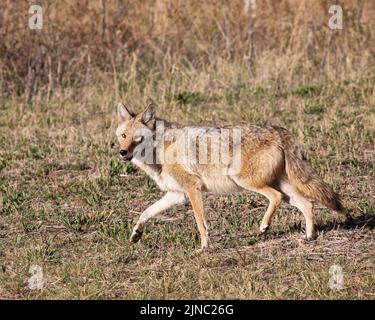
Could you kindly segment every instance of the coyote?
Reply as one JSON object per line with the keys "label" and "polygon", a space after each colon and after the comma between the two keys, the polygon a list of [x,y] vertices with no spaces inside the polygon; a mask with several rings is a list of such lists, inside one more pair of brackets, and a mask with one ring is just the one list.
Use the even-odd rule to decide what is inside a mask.
{"label": "coyote", "polygon": [[[140,240],[147,221],[161,212],[180,204],[191,202],[201,239],[200,251],[209,247],[207,223],[204,213],[202,197],[202,192],[227,193],[242,191],[255,191],[268,198],[269,204],[260,225],[260,233],[266,232],[277,207],[284,201],[298,208],[305,217],[305,240],[315,240],[313,205],[309,200],[309,197],[338,212],[343,212],[344,208],[338,195],[316,174],[287,130],[281,127],[268,125],[237,125],[220,128],[192,127],[179,127],[155,118],[155,107],[151,104],[142,112],[134,115],[121,102],[118,106],[119,125],[116,132],[120,147],[120,154],[123,160],[131,161],[153,179],[160,189],[167,192],[161,199],[149,207],[142,213],[133,230],[130,240],[133,244]],[[229,161],[211,161],[217,156],[219,149],[209,150],[204,154],[206,162],[202,163],[191,158],[175,156],[184,148],[195,153],[205,150],[209,139],[215,148],[220,144],[216,138],[224,129],[229,131]],[[174,138],[155,143],[158,123],[163,123],[162,134],[175,133]],[[207,138],[204,147],[196,140],[186,146],[179,137],[193,134],[200,138]],[[240,131],[240,139],[234,140],[234,130]],[[144,153],[148,153],[152,161],[145,161]],[[236,147],[239,152],[238,157],[234,157]],[[236,161],[237,169],[233,168]]]}

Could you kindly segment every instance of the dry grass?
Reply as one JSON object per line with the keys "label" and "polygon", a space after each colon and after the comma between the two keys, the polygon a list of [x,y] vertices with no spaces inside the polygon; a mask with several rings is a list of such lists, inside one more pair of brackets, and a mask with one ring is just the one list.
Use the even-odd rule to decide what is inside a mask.
{"label": "dry grass", "polygon": [[[20,27],[27,14],[27,5],[4,0],[0,5],[4,17],[0,22],[1,41],[0,60],[0,298],[80,298],[212,298],[375,299],[375,256],[374,132],[375,124],[374,3],[370,1],[342,1],[346,18],[343,30],[332,32],[327,27],[329,1],[286,1],[263,1],[257,9],[252,43],[248,35],[249,14],[243,14],[243,2],[212,1],[197,8],[193,1],[176,2],[158,1],[154,11],[154,2],[108,1],[104,11],[101,1],[91,1],[87,10],[69,1],[50,6],[46,14],[46,29],[29,36],[31,31]],[[120,161],[114,135],[116,102],[122,100],[140,111],[148,96],[157,101],[159,114],[169,120],[197,124],[218,124],[240,122],[273,123],[287,127],[304,146],[314,167],[343,197],[353,219],[345,224],[337,223],[329,210],[317,207],[318,240],[310,245],[299,242],[304,221],[299,212],[286,205],[278,211],[269,234],[261,237],[256,234],[267,203],[265,199],[255,194],[220,196],[207,195],[205,202],[213,246],[211,253],[195,255],[199,240],[190,206],[176,208],[148,225],[143,240],[136,245],[129,245],[130,231],[140,212],[162,195],[152,182],[135,168]],[[33,263],[43,267],[46,282],[43,291],[27,289],[28,269]],[[345,288],[339,291],[329,289],[329,269],[334,263],[343,267]]]}

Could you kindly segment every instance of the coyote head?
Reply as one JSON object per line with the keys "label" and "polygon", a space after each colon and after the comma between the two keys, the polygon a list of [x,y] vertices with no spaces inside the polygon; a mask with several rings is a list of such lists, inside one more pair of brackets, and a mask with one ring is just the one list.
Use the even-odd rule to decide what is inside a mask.
{"label": "coyote head", "polygon": [[119,103],[117,108],[119,121],[120,123],[116,131],[116,133],[120,147],[120,155],[125,161],[129,161],[143,148],[136,148],[145,142],[148,138],[153,136],[155,129],[155,124],[156,124],[154,107],[151,103],[144,111],[136,115],[131,112],[121,103]]}

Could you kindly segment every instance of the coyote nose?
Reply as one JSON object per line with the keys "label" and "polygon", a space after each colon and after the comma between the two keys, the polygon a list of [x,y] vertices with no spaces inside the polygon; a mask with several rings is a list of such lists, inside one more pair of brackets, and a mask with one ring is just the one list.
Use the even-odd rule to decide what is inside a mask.
{"label": "coyote nose", "polygon": [[120,154],[122,157],[126,157],[128,155],[128,151],[126,150],[120,150]]}

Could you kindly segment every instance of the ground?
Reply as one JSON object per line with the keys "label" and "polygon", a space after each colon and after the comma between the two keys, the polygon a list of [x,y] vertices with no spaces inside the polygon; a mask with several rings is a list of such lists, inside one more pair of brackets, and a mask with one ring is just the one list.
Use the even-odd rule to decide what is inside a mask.
{"label": "ground", "polygon": [[[316,204],[316,219],[319,235],[316,241],[309,243],[302,242],[304,223],[302,215],[294,208],[284,204],[277,212],[268,234],[260,236],[257,231],[268,200],[254,193],[216,196],[208,194],[205,200],[212,249],[200,255],[195,252],[199,245],[199,237],[190,205],[179,207],[150,222],[141,241],[134,245],[128,243],[132,228],[140,213],[163,195],[152,181],[136,168],[120,160],[114,132],[116,125],[115,108],[117,99],[132,104],[137,111],[144,107],[140,94],[120,93],[118,99],[97,87],[63,91],[47,100],[35,100],[31,106],[19,98],[0,97],[0,298],[52,299],[57,298],[99,299],[214,299],[218,298],[263,299],[375,299],[375,209],[374,141],[375,81],[374,76],[334,82],[325,80],[294,88],[277,83],[264,86],[251,86],[247,83],[224,86],[214,84],[208,91],[181,90],[180,94],[160,96],[158,89],[149,89],[157,103],[158,116],[183,123],[214,124],[243,122],[277,124],[288,128],[304,148],[310,161],[319,174],[340,193],[352,218],[342,224],[331,211]],[[33,265],[41,266],[44,278],[43,289],[30,290],[28,286],[29,268]],[[329,270],[334,265],[342,267],[343,289],[331,289],[329,284],[334,276]]]}

